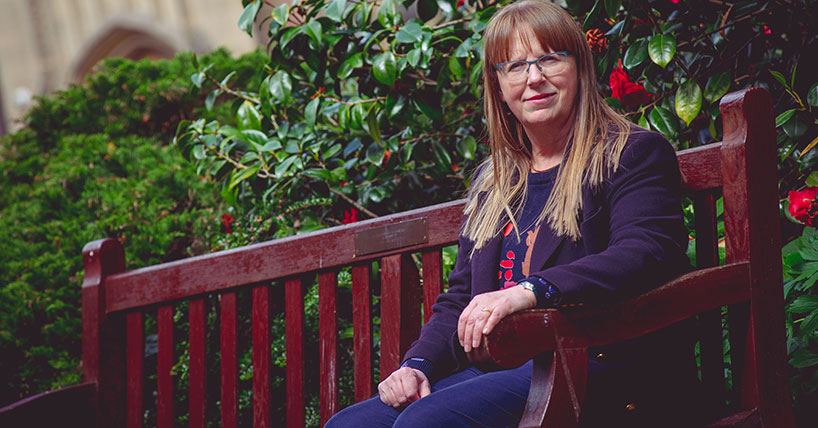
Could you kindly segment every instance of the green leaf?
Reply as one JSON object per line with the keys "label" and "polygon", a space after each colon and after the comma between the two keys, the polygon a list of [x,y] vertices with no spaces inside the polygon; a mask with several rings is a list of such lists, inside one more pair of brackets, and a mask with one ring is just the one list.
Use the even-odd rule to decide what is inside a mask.
{"label": "green leaf", "polygon": [[443,13],[447,15],[451,15],[454,11],[454,10],[450,2],[446,0],[438,0],[437,3],[438,7]]}
{"label": "green leaf", "polygon": [[314,125],[316,121],[317,112],[320,104],[320,97],[316,97],[310,101],[307,105],[305,109],[305,119],[310,126]]}
{"label": "green leaf", "polygon": [[244,101],[239,108],[237,114],[237,119],[240,129],[261,129],[261,115],[254,104],[249,101]]}
{"label": "green leaf", "polygon": [[594,5],[586,17],[583,23],[582,31],[585,32],[591,29],[598,16],[601,14],[604,8],[603,0],[595,0]]}
{"label": "green leaf", "polygon": [[310,177],[320,180],[327,181],[332,181],[332,175],[330,171],[325,169],[312,168],[304,171],[303,174]]}
{"label": "green leaf", "polygon": [[384,28],[391,28],[395,20],[396,11],[395,4],[393,0],[383,0],[380,7],[378,15],[378,20]]}
{"label": "green leaf", "polygon": [[191,75],[191,80],[192,82],[197,88],[201,88],[201,86],[205,79],[205,73],[203,72],[199,72]]}
{"label": "green leaf", "polygon": [[[802,369],[807,368],[818,365],[818,355],[810,351],[806,348],[800,348],[795,351],[789,361],[789,363],[792,367]],[[802,326],[800,331],[804,331],[803,326]]]}
{"label": "green leaf", "polygon": [[665,108],[657,105],[650,113],[649,116],[650,122],[654,129],[655,129],[661,133],[667,138],[672,139],[676,137],[678,133],[676,118],[670,111]]}
{"label": "green leaf", "polygon": [[449,173],[452,171],[451,162],[451,158],[449,153],[438,140],[432,142],[432,149],[433,158],[438,169],[445,173]]}
{"label": "green leaf", "polygon": [[615,18],[621,6],[622,0],[606,0],[604,1],[606,12],[607,10],[608,17],[612,19]]}
{"label": "green leaf", "polygon": [[629,70],[642,64],[648,57],[648,42],[643,38],[638,40],[628,48],[623,59],[623,66]]}
{"label": "green leaf", "polygon": [[473,39],[467,37],[458,47],[455,52],[454,56],[458,58],[465,58],[470,56],[473,43]]}
{"label": "green leaf", "polygon": [[234,170],[227,188],[231,190],[237,186],[241,182],[255,175],[259,169],[261,165],[253,165],[246,168]]}
{"label": "green leaf", "polygon": [[238,27],[252,37],[252,27],[255,21],[256,16],[263,2],[262,0],[254,0],[247,4],[239,18]]}
{"label": "green leaf", "polygon": [[[818,311],[814,311],[807,316],[804,320],[801,325],[801,331],[805,333],[814,332],[818,329]],[[814,361],[813,364],[814,365],[818,364],[818,361]]]}
{"label": "green leaf", "polygon": [[292,89],[292,84],[291,79],[288,73],[282,70],[278,70],[269,81],[269,90],[272,96],[282,102],[288,100],[290,97]]}
{"label": "green leaf", "polygon": [[376,143],[381,144],[381,132],[379,126],[378,119],[377,115],[379,110],[374,108],[367,114],[367,125],[368,131],[370,135]]}
{"label": "green leaf", "polygon": [[380,82],[390,87],[394,86],[397,72],[397,64],[395,56],[390,50],[376,56],[373,62],[373,68],[372,68],[374,77]]}
{"label": "green leaf", "polygon": [[325,11],[326,16],[332,20],[339,23],[343,20],[343,15],[346,8],[346,0],[332,0],[327,7]]}
{"label": "green leaf", "polygon": [[363,52],[357,52],[345,60],[340,66],[338,70],[338,78],[343,80],[349,77],[355,69],[363,66]]}
{"label": "green leaf", "polygon": [[211,111],[214,105],[215,101],[216,98],[221,94],[221,90],[217,89],[212,91],[208,94],[208,95],[205,101],[205,106],[207,111]]}
{"label": "green leaf", "polygon": [[707,102],[711,104],[715,103],[721,99],[729,90],[731,82],[729,74],[725,72],[721,72],[714,75],[709,78],[704,92],[704,97]]}
{"label": "green leaf", "polygon": [[791,119],[795,113],[796,109],[791,109],[782,113],[777,116],[775,122],[776,128],[780,127]]}
{"label": "green leaf", "polygon": [[450,57],[448,62],[449,64],[449,69],[452,74],[454,81],[458,81],[462,79],[463,74],[465,70],[457,57],[453,56]]}
{"label": "green leaf", "polygon": [[410,50],[407,55],[407,60],[410,66],[413,67],[417,67],[420,61],[422,54],[422,50],[419,48],[415,48],[411,50]]}
{"label": "green leaf", "polygon": [[799,314],[812,312],[818,310],[818,295],[806,294],[808,295],[803,295],[798,298],[789,305],[789,311]]}
{"label": "green leaf", "polygon": [[818,171],[813,171],[807,178],[805,183],[809,186],[814,187],[818,186]]}
{"label": "green leaf", "polygon": [[693,79],[689,79],[678,88],[675,99],[675,110],[677,115],[689,126],[699,113],[702,105],[702,92],[699,86]]}
{"label": "green leaf", "polygon": [[638,126],[639,126],[645,129],[650,129],[650,125],[643,109],[642,112],[638,121]]}
{"label": "green leaf", "polygon": [[443,116],[442,112],[439,106],[433,105],[425,100],[419,99],[414,99],[415,104],[420,111],[425,115],[434,121],[438,121],[442,120]]}
{"label": "green leaf", "polygon": [[342,149],[342,145],[340,143],[336,143],[327,150],[321,154],[323,160],[326,161],[330,159],[338,153]]}
{"label": "green leaf", "polygon": [[474,137],[470,136],[466,136],[466,137],[458,141],[458,145],[457,147],[459,152],[465,159],[470,160],[474,160],[477,149],[477,143]]}
{"label": "green leaf", "polygon": [[782,127],[786,135],[793,139],[798,138],[802,136],[806,133],[809,128],[807,124],[799,120],[798,116],[794,115],[791,119],[785,122]]}
{"label": "green leaf", "polygon": [[422,39],[422,27],[418,22],[414,21],[410,21],[399,30],[395,35],[396,39],[399,43],[411,43],[420,42]]}
{"label": "green leaf", "polygon": [[280,37],[279,42],[282,49],[287,47],[290,41],[296,37],[296,36],[302,32],[302,27],[294,27],[286,30],[284,32]]}
{"label": "green leaf", "polygon": [[773,70],[769,70],[770,74],[779,82],[785,87],[790,87],[787,83],[785,78],[782,73]]}
{"label": "green leaf", "polygon": [[814,107],[818,107],[818,83],[814,83],[808,92],[807,100],[809,105]]}
{"label": "green leaf", "polygon": [[274,172],[276,177],[280,179],[281,178],[288,174],[292,166],[299,157],[297,154],[293,154],[285,159],[280,163],[276,165]]}
{"label": "green leaf", "polygon": [[663,68],[673,59],[676,51],[676,41],[674,37],[668,34],[660,34],[652,37],[649,42],[648,47],[648,52],[652,61]]}
{"label": "green leaf", "polygon": [[197,144],[193,149],[193,155],[195,159],[200,160],[205,159],[207,156],[205,150],[204,145],[200,144]]}
{"label": "green leaf", "polygon": [[381,165],[385,152],[385,148],[377,144],[373,143],[367,148],[366,155],[366,160],[372,164],[377,166]]}
{"label": "green leaf", "polygon": [[284,26],[287,22],[289,14],[289,6],[286,2],[273,9],[271,15],[274,21],[278,23],[280,26]]}
{"label": "green leaf", "polygon": [[319,45],[323,44],[322,43],[322,37],[323,33],[321,24],[318,20],[314,20],[307,23],[305,27],[303,27],[307,35]]}

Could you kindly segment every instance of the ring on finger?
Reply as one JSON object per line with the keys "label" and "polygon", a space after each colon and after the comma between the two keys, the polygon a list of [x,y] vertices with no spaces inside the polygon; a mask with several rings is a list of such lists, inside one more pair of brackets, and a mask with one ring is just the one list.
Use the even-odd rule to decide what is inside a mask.
{"label": "ring on finger", "polygon": [[491,313],[492,311],[492,309],[485,307],[481,307],[479,310],[483,312],[486,312]]}

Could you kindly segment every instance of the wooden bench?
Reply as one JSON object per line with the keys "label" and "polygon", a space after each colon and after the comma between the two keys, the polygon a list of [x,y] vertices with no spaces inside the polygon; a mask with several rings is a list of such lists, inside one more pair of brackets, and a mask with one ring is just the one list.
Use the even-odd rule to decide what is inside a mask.
{"label": "wooden bench", "polygon": [[[0,410],[0,425],[5,427],[42,422],[65,422],[61,409],[72,408],[92,420],[97,427],[142,427],[145,407],[144,317],[155,317],[157,334],[156,375],[156,426],[172,427],[179,412],[173,401],[178,394],[188,394],[187,419],[191,427],[204,427],[208,413],[206,391],[219,389],[219,417],[226,428],[238,425],[238,293],[252,294],[252,402],[254,427],[305,426],[305,370],[320,371],[320,424],[339,410],[339,309],[337,295],[338,273],[348,267],[351,277],[355,401],[374,395],[373,358],[372,268],[376,262],[380,273],[380,374],[393,371],[431,313],[431,306],[443,287],[441,248],[457,243],[464,200],[306,234],[125,272],[122,246],[113,238],[90,242],[84,249],[85,276],[82,289],[83,384],[33,397]],[[553,368],[537,365],[523,426],[574,426],[581,406],[588,346],[634,337],[689,317],[698,316],[702,381],[707,392],[708,407],[700,410],[719,422],[710,426],[754,426],[785,428],[793,426],[786,369],[780,244],[777,209],[775,136],[770,97],[764,90],[755,89],[727,95],[721,103],[725,142],[678,152],[683,180],[695,203],[697,270],[643,296],[602,309],[577,311],[533,310],[506,318],[487,340],[487,350],[497,364],[512,367],[546,352],[555,352],[560,363]],[[275,307],[284,312],[286,335],[286,421],[271,420],[271,320]],[[174,391],[174,329],[174,311],[186,302],[189,391]],[[318,278],[319,344],[318,367],[306,367],[304,289]],[[206,352],[207,303],[218,300],[218,351]],[[716,200],[723,195],[726,263],[719,267]],[[732,365],[725,366],[722,350],[722,310],[728,307]],[[219,385],[206,384],[207,363],[218,355],[220,371]],[[732,391],[725,384],[725,367],[732,370]]]}

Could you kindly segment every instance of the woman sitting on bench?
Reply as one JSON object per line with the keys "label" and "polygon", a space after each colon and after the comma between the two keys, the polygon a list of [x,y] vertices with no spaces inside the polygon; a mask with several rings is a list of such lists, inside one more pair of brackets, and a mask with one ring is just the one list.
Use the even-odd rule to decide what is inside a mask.
{"label": "woman sitting on bench", "polygon": [[[448,280],[448,291],[438,298],[432,317],[405,356],[402,366],[378,385],[378,396],[340,411],[325,427],[516,427],[521,419],[531,383],[532,362],[515,369],[498,371],[481,370],[481,342],[503,317],[523,309],[601,304],[646,292],[688,269],[686,250],[688,238],[680,205],[679,169],[673,148],[661,135],[636,127],[609,108],[597,90],[594,61],[581,29],[562,8],[541,0],[528,0],[503,7],[492,19],[484,33],[485,112],[491,156],[478,167],[470,189],[456,266]],[[672,327],[640,338],[590,350],[588,384],[580,421],[582,427],[665,427],[683,423],[691,412],[685,407],[697,383],[691,343],[682,327]]]}

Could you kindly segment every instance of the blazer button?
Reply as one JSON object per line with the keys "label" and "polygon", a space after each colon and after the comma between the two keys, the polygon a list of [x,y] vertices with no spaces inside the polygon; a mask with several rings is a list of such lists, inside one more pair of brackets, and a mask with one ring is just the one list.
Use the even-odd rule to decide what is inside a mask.
{"label": "blazer button", "polygon": [[607,359],[607,355],[603,353],[600,353],[596,355],[596,359],[603,361]]}
{"label": "blazer button", "polygon": [[635,404],[631,403],[630,403],[626,405],[625,408],[628,412],[632,412],[632,411],[636,410],[636,408]]}

